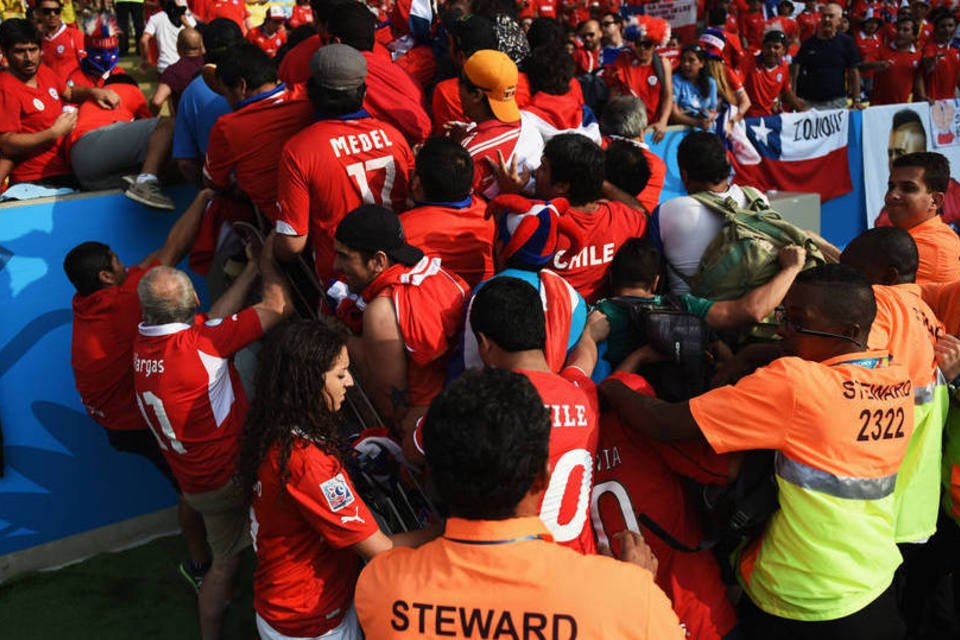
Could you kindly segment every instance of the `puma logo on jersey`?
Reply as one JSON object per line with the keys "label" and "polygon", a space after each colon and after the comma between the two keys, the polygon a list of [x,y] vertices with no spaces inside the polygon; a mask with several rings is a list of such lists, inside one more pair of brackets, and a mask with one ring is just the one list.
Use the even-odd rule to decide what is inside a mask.
{"label": "puma logo on jersey", "polygon": [[351,516],[340,516],[342,524],[346,524],[352,522],[365,523],[365,520],[359,514],[359,505],[355,509],[355,515]]}
{"label": "puma logo on jersey", "polygon": [[393,146],[386,133],[381,129],[376,129],[371,131],[331,138],[329,141],[337,158],[341,157],[341,155],[350,155],[370,151],[374,149],[383,149]]}

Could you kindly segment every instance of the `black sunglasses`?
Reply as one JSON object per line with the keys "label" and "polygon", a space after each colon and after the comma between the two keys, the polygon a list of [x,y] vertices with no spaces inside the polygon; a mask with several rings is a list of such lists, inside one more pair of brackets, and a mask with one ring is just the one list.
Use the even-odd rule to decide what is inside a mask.
{"label": "black sunglasses", "polygon": [[599,24],[604,27],[608,27],[617,24],[617,22],[613,21],[604,21]]}
{"label": "black sunglasses", "polygon": [[46,15],[50,15],[54,14],[58,15],[62,13],[62,8],[41,8],[40,10],[42,14]]}
{"label": "black sunglasses", "polygon": [[652,41],[646,40],[641,41],[637,42],[637,46],[641,48],[654,48],[656,44]]}
{"label": "black sunglasses", "polygon": [[861,349],[865,348],[863,344],[855,339],[848,336],[822,331],[804,328],[795,320],[788,317],[784,306],[780,306],[775,309],[775,316],[778,323],[790,331],[801,334],[819,337],[830,338],[850,342],[856,345]]}

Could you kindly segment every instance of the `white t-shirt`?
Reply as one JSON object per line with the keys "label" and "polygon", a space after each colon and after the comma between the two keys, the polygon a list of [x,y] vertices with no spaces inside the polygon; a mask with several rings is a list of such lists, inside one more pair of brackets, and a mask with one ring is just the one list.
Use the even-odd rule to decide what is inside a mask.
{"label": "white t-shirt", "polygon": [[[174,26],[164,11],[160,11],[149,18],[143,32],[153,36],[157,39],[158,53],[157,71],[162,73],[168,66],[178,61],[177,42],[179,32],[184,28],[182,25]],[[196,27],[196,21],[189,11],[184,14],[191,27]]]}
{"label": "white t-shirt", "polygon": [[[660,238],[663,247],[664,257],[681,274],[691,276],[696,273],[705,250],[722,227],[721,217],[689,196],[682,196],[666,201],[660,205],[657,213]],[[666,273],[669,291],[675,294],[689,293],[689,286],[668,266]],[[731,197],[742,206],[747,203],[747,197],[739,186],[731,185],[727,190],[716,194],[721,197]]]}

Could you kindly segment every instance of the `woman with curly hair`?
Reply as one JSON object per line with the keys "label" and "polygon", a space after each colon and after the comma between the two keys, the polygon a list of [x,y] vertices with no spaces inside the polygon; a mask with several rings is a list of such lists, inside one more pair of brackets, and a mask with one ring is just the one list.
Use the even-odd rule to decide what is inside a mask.
{"label": "woman with curly hair", "polygon": [[[251,530],[258,563],[254,579],[254,603],[260,637],[271,640],[314,638],[359,639],[360,635],[351,601],[362,557],[364,560],[403,541],[386,537],[355,489],[340,460],[341,432],[340,408],[352,383],[345,337],[322,321],[302,320],[289,323],[270,336],[261,354],[252,403],[243,439],[238,470],[251,506]],[[405,533],[407,545],[417,536]]]}

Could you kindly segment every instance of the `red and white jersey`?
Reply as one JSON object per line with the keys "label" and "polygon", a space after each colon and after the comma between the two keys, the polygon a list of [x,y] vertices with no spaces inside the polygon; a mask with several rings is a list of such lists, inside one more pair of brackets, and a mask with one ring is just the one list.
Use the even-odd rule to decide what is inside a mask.
{"label": "red and white jersey", "polygon": [[241,382],[231,360],[234,353],[260,338],[263,332],[257,313],[252,307],[228,318],[201,321],[193,325],[178,323],[159,325],[141,325],[134,345],[133,362],[136,399],[145,420],[157,438],[160,448],[184,492],[197,493],[210,491],[222,487],[234,474],[240,436],[247,413],[247,399]]}
{"label": "red and white jersey", "polygon": [[700,640],[720,640],[736,626],[736,615],[728,599],[716,559],[709,550],[693,553],[680,552],[671,548],[659,537],[638,523],[638,514],[645,514],[681,542],[690,546],[698,544],[702,537],[699,516],[689,501],[681,479],[658,453],[668,446],[650,442],[624,428],[615,412],[605,412],[601,417],[595,481],[591,503],[591,515],[598,542],[610,546],[617,554],[620,550],[614,535],[628,529],[643,534],[658,560],[656,583],[669,597],[688,638]]}
{"label": "red and white jersey", "polygon": [[499,185],[496,181],[494,172],[486,158],[497,163],[499,150],[508,166],[516,153],[518,170],[525,167],[531,173],[539,167],[544,143],[540,133],[531,121],[522,118],[518,123],[505,123],[495,119],[478,124],[461,143],[474,160],[474,172],[473,192],[490,200],[499,194]]}
{"label": "red and white jersey", "polygon": [[54,71],[64,82],[73,71],[79,68],[79,60],[86,55],[84,48],[84,37],[82,32],[77,29],[72,29],[63,24],[54,34],[44,34],[41,43],[41,56],[42,62]]}
{"label": "red and white jersey", "polygon": [[[638,97],[644,102],[650,122],[655,120],[659,115],[663,83],[657,74],[653,64],[641,64],[632,50],[624,50],[604,72],[604,80],[613,92],[624,95]],[[670,68],[664,63],[664,69]]]}
{"label": "red and white jersey", "polygon": [[203,175],[220,191],[225,191],[234,183],[257,207],[266,218],[275,222],[276,218],[278,180],[277,167],[282,150],[287,141],[314,122],[314,110],[305,93],[280,84],[275,89],[242,101],[235,110],[218,118],[210,133]]}
{"label": "red and white jersey", "polygon": [[644,235],[648,220],[644,213],[619,202],[598,200],[594,211],[588,212],[570,208],[563,214],[582,230],[585,244],[576,255],[570,255],[569,241],[563,240],[551,263],[551,268],[561,275],[590,305],[602,296],[607,268],[619,248],[627,239]]}
{"label": "red and white jersey", "polygon": [[71,360],[76,386],[88,414],[104,428],[117,430],[140,430],[146,428],[135,399],[133,381],[133,346],[141,316],[137,285],[146,271],[139,267],[131,267],[123,284],[102,289],[85,296],[75,295],[73,299],[73,329]]}
{"label": "red and white jersey", "polygon": [[933,60],[934,64],[932,71],[924,74],[925,91],[928,99],[937,100],[950,99],[954,97],[957,85],[960,80],[960,50],[950,43],[942,44],[931,41],[924,47],[922,57]]}
{"label": "red and white jersey", "polygon": [[[868,35],[861,31],[855,37],[855,43],[860,54],[862,63],[873,62],[879,60],[883,43],[881,37],[876,33]],[[872,70],[861,70],[861,76],[865,78],[872,78],[875,72]]]}
{"label": "red and white jersey", "polygon": [[805,10],[797,15],[796,20],[798,25],[799,37],[801,42],[811,37],[815,34],[817,26],[820,21],[820,15],[819,11],[811,12]]}
{"label": "red and white jersey", "polygon": [[775,102],[779,101],[783,92],[791,90],[789,65],[786,60],[781,59],[779,65],[769,68],[764,65],[759,56],[750,56],[745,60],[742,70],[744,87],[751,102],[751,106],[746,115],[750,117],[756,117],[772,115]]}
{"label": "red and white jersey", "polygon": [[206,4],[206,12],[207,20],[211,21],[217,18],[224,18],[232,20],[240,27],[243,34],[247,33],[246,19],[251,16],[244,0],[210,0]]}
{"label": "red and white jersey", "polygon": [[254,608],[272,628],[286,636],[299,638],[318,637],[338,625],[352,602],[354,588],[360,567],[358,556],[347,547],[367,539],[379,530],[377,523],[357,492],[340,462],[305,438],[298,438],[293,445],[286,468],[290,475],[281,488],[277,445],[272,447],[259,468],[250,512],[252,537],[258,564],[254,576]]}
{"label": "red and white jersey", "polygon": [[921,54],[919,50],[912,46],[906,50],[897,50],[890,46],[881,50],[879,59],[892,65],[886,69],[876,71],[873,90],[871,97],[871,104],[878,105],[903,103],[907,102],[913,90],[914,80],[919,70],[919,65]]}
{"label": "red and white jersey", "polygon": [[262,25],[247,32],[246,39],[256,45],[271,57],[275,57],[279,48],[286,43],[287,35],[286,31],[281,28],[272,35],[268,35],[264,30]]}
{"label": "red and white jersey", "polygon": [[[41,63],[35,76],[36,86],[31,86],[21,81],[9,71],[0,71],[0,133],[35,133],[43,131],[52,126],[62,111],[63,105],[61,98],[64,88],[64,80],[45,65]],[[62,148],[67,136],[62,136],[53,142],[18,157],[11,174],[11,183],[35,181],[54,176],[70,175],[71,171]]]}
{"label": "red and white jersey", "polygon": [[301,25],[314,23],[314,17],[312,9],[309,4],[296,4],[292,10],[291,16],[288,21],[289,29],[295,29]]}
{"label": "red and white jersey", "polygon": [[589,109],[585,110],[584,98],[578,81],[573,79],[566,94],[556,95],[541,91],[532,95],[530,100],[524,107],[521,113],[521,118],[534,125],[545,142],[557,135],[565,133],[578,133],[587,137],[599,145],[602,140],[598,122]]}
{"label": "red and white jersey", "polygon": [[276,231],[281,234],[300,236],[310,234],[315,255],[318,276],[324,281],[333,275],[333,238],[337,225],[348,212],[364,204],[379,204],[399,213],[405,209],[409,178],[414,164],[414,156],[404,137],[392,126],[362,111],[337,119],[322,120],[305,129],[288,141],[280,156],[279,168]]}
{"label": "red and white jersey", "polygon": [[594,50],[588,50],[582,47],[577,47],[572,54],[576,65],[576,74],[581,75],[587,73],[591,73],[601,67],[601,50],[599,47]]}
{"label": "red and white jersey", "polygon": [[559,375],[549,372],[517,370],[530,379],[550,413],[552,425],[549,441],[549,459],[552,471],[549,483],[541,502],[540,517],[556,541],[585,554],[596,553],[593,528],[590,516],[590,495],[593,485],[593,459],[596,453],[599,434],[598,421],[598,403],[594,383],[579,369],[568,367]]}

